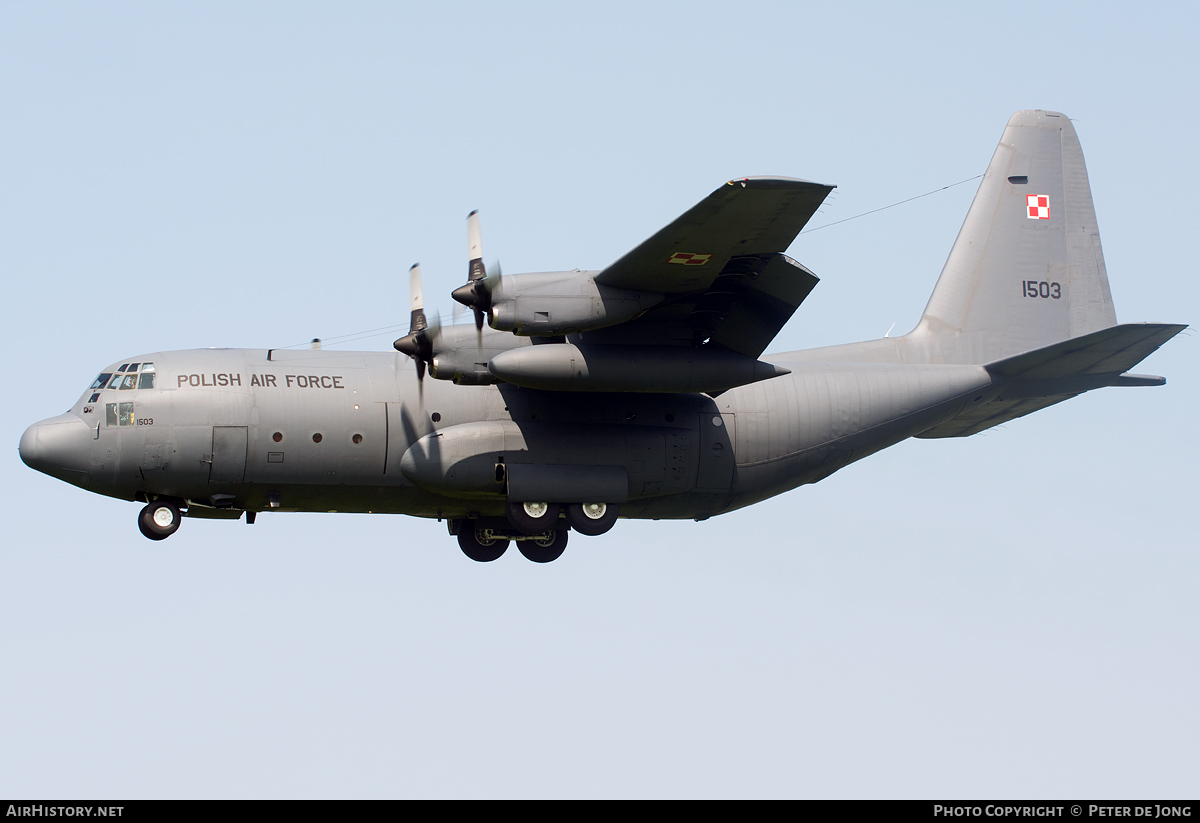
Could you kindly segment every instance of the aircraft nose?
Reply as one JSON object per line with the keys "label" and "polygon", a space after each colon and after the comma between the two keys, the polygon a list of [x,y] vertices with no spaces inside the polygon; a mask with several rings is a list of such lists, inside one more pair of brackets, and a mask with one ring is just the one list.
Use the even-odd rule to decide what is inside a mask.
{"label": "aircraft nose", "polygon": [[68,413],[41,421],[30,426],[23,434],[19,446],[19,453],[24,463],[34,469],[67,482],[80,483],[86,478],[89,458],[89,444],[94,432],[76,415]]}

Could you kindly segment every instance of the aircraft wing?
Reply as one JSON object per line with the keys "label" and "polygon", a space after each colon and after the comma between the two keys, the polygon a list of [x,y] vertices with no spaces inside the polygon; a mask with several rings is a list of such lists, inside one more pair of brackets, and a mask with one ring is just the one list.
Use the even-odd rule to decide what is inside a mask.
{"label": "aircraft wing", "polygon": [[629,290],[665,294],[667,298],[635,320],[582,334],[581,342],[650,345],[702,345],[757,358],[819,281],[813,273],[783,253],[834,187],[807,181],[784,178],[753,177],[728,182],[663,229],[609,266],[594,278],[598,284]]}
{"label": "aircraft wing", "polygon": [[703,291],[716,279],[732,257],[784,252],[834,187],[792,178],[751,177],[729,181],[671,223],[602,271],[595,280],[602,285],[632,290],[670,294]]}

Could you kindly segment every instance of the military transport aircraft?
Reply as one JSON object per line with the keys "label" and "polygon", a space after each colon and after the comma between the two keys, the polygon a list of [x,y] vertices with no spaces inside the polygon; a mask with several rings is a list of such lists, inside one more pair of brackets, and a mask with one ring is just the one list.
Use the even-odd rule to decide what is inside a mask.
{"label": "military transport aircraft", "polygon": [[468,558],[494,561],[514,539],[527,559],[545,563],[562,555],[570,529],[587,536],[607,532],[619,518],[701,519],[737,509],[811,482],[905,438],[965,437],[1099,387],[1163,385],[1164,378],[1126,372],[1186,326],[1116,323],[1082,151],[1070,120],[1057,112],[1020,111],[1010,119],[919,324],[904,336],[766,356],[765,349],[818,282],[813,273],[783,253],[834,187],[798,179],[755,177],[730,181],[604,270],[504,275],[483,265],[477,213],[468,218],[469,278],[452,296],[474,312],[475,324],[441,326],[425,318],[419,268],[411,273],[411,332],[394,343],[398,353],[227,349],[146,353],[107,366],[68,412],[29,426],[18,447],[26,465],[92,492],[145,503],[137,521],[144,536],[158,541],[176,532],[183,517],[254,520],[260,511],[385,512],[444,519]]}

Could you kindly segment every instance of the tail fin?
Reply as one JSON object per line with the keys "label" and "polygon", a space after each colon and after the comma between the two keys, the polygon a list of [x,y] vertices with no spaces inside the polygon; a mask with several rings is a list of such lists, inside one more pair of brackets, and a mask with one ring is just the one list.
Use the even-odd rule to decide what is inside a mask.
{"label": "tail fin", "polygon": [[923,315],[910,337],[921,339],[935,363],[984,364],[1112,326],[1116,322],[1082,150],[1069,118],[1059,113],[1037,110],[1017,112],[1009,121]]}

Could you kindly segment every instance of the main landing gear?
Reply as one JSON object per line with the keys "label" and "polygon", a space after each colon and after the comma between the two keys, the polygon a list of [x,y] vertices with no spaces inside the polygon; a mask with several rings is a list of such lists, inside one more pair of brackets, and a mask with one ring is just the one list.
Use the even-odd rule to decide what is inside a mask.
{"label": "main landing gear", "polygon": [[505,518],[485,517],[450,521],[448,525],[457,538],[461,549],[467,557],[478,562],[490,562],[499,558],[514,540],[522,555],[533,562],[548,563],[560,557],[566,548],[570,528],[586,536],[600,535],[611,529],[619,516],[617,504],[591,503],[562,504],[543,502],[508,503]]}

